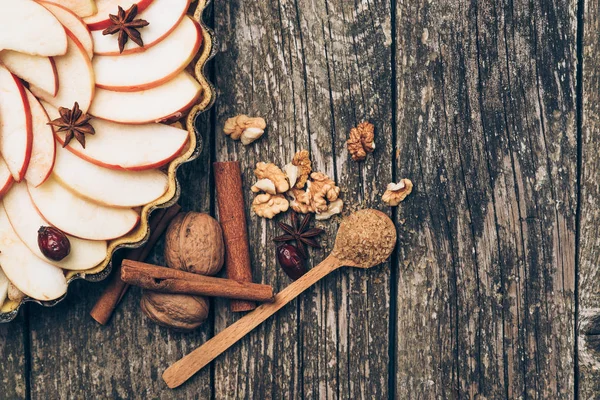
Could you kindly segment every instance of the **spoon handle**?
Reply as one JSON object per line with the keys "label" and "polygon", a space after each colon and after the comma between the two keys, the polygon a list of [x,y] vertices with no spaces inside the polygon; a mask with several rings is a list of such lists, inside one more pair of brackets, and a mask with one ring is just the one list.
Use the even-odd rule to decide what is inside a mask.
{"label": "spoon handle", "polygon": [[335,257],[330,255],[318,265],[277,294],[273,303],[264,303],[222,331],[198,348],[169,367],[163,374],[163,378],[169,388],[176,388],[185,382],[196,373],[272,315],[308,288],[330,273],[341,266],[340,261]]}

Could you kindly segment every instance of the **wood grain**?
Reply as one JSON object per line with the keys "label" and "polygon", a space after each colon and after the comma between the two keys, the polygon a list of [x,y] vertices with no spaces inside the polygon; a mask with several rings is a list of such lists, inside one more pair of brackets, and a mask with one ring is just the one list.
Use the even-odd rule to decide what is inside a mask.
{"label": "wood grain", "polygon": [[28,392],[27,372],[28,366],[28,358],[27,354],[29,343],[28,327],[26,323],[28,304],[21,310],[21,314],[12,322],[5,324],[0,324],[0,357],[2,364],[0,375],[0,389],[1,397],[9,399],[26,399]]}
{"label": "wood grain", "polygon": [[[296,134],[302,131],[295,123],[292,86],[286,49],[290,42],[282,43],[280,24],[288,19],[279,19],[276,3],[270,2],[258,2],[226,1],[215,7],[215,32],[220,42],[220,53],[215,57],[216,83],[219,97],[216,106],[216,161],[241,161],[245,205],[250,206],[254,195],[249,191],[254,181],[253,168],[258,161],[273,162],[281,166],[290,161],[296,149]],[[214,384],[215,398],[248,398],[258,395],[265,398],[279,397],[291,399],[301,398],[300,352],[297,305],[283,310],[246,337],[214,362]],[[278,234],[272,221],[256,218],[249,211],[246,215],[254,282],[271,284],[276,292],[290,282],[275,263],[275,247],[270,240]],[[248,148],[226,137],[222,132],[225,119],[242,113],[266,118],[268,126],[265,134]],[[216,300],[215,333],[219,332],[240,317],[229,313],[227,301]]]}
{"label": "wood grain", "polygon": [[[309,149],[315,170],[327,173],[340,183],[348,210],[371,206],[381,208],[380,196],[391,177],[391,96],[390,7],[388,2],[371,2],[362,4],[340,1],[289,1],[253,2],[232,1],[215,8],[215,29],[221,41],[221,53],[216,59],[217,81],[221,96],[217,106],[217,160],[241,160],[248,206],[252,198],[249,189],[254,180],[252,169],[257,161],[273,162],[281,166],[290,161],[296,150]],[[215,392],[217,397],[276,396],[287,398],[386,398],[388,394],[389,269],[384,266],[372,271],[352,271],[336,272],[303,294],[294,307],[287,307],[245,338],[215,362]],[[278,232],[272,222],[249,216],[248,224],[252,246],[252,261],[265,266],[260,270],[256,269],[254,279],[282,288],[290,282],[275,264],[274,246],[270,241]],[[226,118],[240,113],[264,117],[269,125],[265,136],[247,148],[224,137],[220,131]],[[351,163],[344,145],[350,128],[363,120],[371,120],[377,128],[377,150],[364,164]],[[323,251],[313,252],[313,257],[318,263],[333,245],[332,240],[338,221],[317,224],[326,229]],[[233,321],[229,315],[217,316],[216,331],[220,330]]]}
{"label": "wood grain", "polygon": [[[242,164],[245,206],[250,210],[254,165],[259,161],[287,164],[297,150],[309,149],[315,169],[333,177],[342,188],[346,211],[373,206],[394,215],[400,243],[392,262],[370,271],[335,271],[264,323],[174,392],[159,379],[165,368],[241,317],[230,313],[227,299],[213,301],[213,319],[196,333],[184,335],[153,326],[139,311],[140,292],[129,292],[111,324],[103,329],[86,316],[104,285],[79,282],[70,289],[69,299],[56,308],[46,310],[32,304],[16,323],[0,326],[0,354],[4,360],[0,391],[16,398],[55,399],[94,397],[129,398],[407,398],[554,398],[597,398],[600,392],[599,197],[599,84],[597,61],[600,54],[599,2],[507,0],[484,2],[469,0],[372,0],[365,2],[337,0],[286,0],[253,2],[214,0],[214,25],[220,44],[212,76],[220,95],[213,111],[202,120],[208,143],[203,158],[181,168],[182,209],[215,213],[211,162],[239,160]],[[247,214],[254,282],[270,284],[279,291],[291,282],[275,263],[276,223]],[[242,113],[267,119],[266,135],[247,148],[221,134],[225,119]],[[344,143],[350,128],[365,119],[376,125],[376,151],[362,163],[350,162]],[[583,4],[583,128],[578,138],[576,90],[577,3]],[[379,201],[387,183],[408,177],[414,182],[414,192],[393,213]],[[312,251],[311,264],[320,261],[331,250],[339,219],[315,224],[326,229],[322,251]],[[579,266],[579,318],[576,322],[575,265]],[[581,146],[581,190],[578,207],[578,140]],[[160,243],[148,262],[164,264]],[[580,218],[580,244],[576,243],[577,214]]]}
{"label": "wood grain", "polygon": [[411,199],[401,208],[397,219],[400,229],[400,267],[398,275],[397,368],[396,388],[398,397],[439,398],[572,398],[574,394],[574,318],[576,174],[575,72],[576,68],[576,35],[575,2],[561,1],[545,4],[524,1],[500,2],[445,1],[441,2],[398,1],[396,28],[397,105],[397,176],[411,178],[416,186]]}
{"label": "wood grain", "polygon": [[600,158],[598,154],[598,143],[600,139],[600,72],[597,66],[600,53],[600,39],[598,35],[600,27],[600,3],[586,0],[583,12],[583,66],[582,77],[583,81],[582,100],[582,130],[581,191],[579,271],[579,316],[578,325],[579,381],[579,394],[581,399],[590,399],[598,397],[600,390],[600,266],[599,260],[600,254],[600,205],[598,180],[600,175]]}

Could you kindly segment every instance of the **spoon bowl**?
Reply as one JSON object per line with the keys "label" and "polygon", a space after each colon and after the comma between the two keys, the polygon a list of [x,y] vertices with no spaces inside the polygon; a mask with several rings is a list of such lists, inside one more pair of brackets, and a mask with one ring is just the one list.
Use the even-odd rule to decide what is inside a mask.
{"label": "spoon bowl", "polygon": [[364,209],[353,213],[342,221],[338,231],[332,255],[336,257],[345,266],[349,266],[363,268],[370,268],[384,262],[391,254],[395,246],[397,238],[395,226],[389,216],[380,211],[372,209]]}
{"label": "spoon bowl", "polygon": [[267,303],[263,304],[234,323],[209,340],[203,345],[175,363],[164,372],[163,379],[170,388],[178,387],[268,318],[308,288],[333,271],[343,266],[370,268],[383,262],[390,256],[395,246],[397,238],[395,226],[387,215],[379,211],[371,209],[365,209],[353,213],[344,219],[339,228],[332,253],[318,265],[276,295],[274,303]]}

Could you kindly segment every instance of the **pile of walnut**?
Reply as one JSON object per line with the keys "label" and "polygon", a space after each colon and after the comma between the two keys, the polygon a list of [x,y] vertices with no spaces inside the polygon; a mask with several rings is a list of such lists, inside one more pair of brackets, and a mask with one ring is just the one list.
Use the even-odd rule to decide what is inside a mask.
{"label": "pile of walnut", "polygon": [[[328,176],[322,173],[312,172],[311,164],[308,151],[303,150],[295,154],[293,161],[285,166],[282,171],[276,164],[260,162],[256,165],[255,174],[258,180],[252,188],[252,192],[259,193],[253,201],[252,208],[257,216],[272,219],[275,215],[287,211],[290,207],[299,214],[316,213],[316,220],[325,220],[342,211],[343,201],[338,198],[340,190]],[[242,114],[228,119],[224,127],[224,133],[234,140],[240,140],[244,145],[248,145],[262,136],[266,127],[265,119],[258,117],[252,118]],[[372,123],[365,121],[351,129],[346,144],[349,153],[353,161],[364,161],[368,153],[372,153],[375,149],[374,134],[376,129]],[[412,192],[412,182],[408,179],[403,179],[397,183],[390,183],[382,197],[382,201],[389,206],[395,207]]]}
{"label": "pile of walnut", "polygon": [[252,204],[252,209],[255,214],[261,217],[270,219],[279,213],[287,211],[290,207],[295,211],[302,214],[315,213],[317,220],[325,220],[342,211],[343,201],[339,198],[340,190],[333,180],[323,173],[313,172],[308,151],[303,150],[296,153],[292,161],[281,169],[274,164],[261,162],[257,163],[254,173],[258,181],[250,188],[253,192],[258,193]]}
{"label": "pile of walnut", "polygon": [[[222,229],[219,223],[209,215],[201,213],[189,212],[177,215],[171,223],[166,233],[165,246],[165,257],[167,265],[171,268],[194,273],[211,276],[216,275],[222,268],[224,261],[224,245]],[[154,292],[145,290],[142,297],[141,304],[142,312],[157,324],[181,331],[190,331],[201,325],[209,317],[210,303],[205,297],[179,294],[171,294]]]}

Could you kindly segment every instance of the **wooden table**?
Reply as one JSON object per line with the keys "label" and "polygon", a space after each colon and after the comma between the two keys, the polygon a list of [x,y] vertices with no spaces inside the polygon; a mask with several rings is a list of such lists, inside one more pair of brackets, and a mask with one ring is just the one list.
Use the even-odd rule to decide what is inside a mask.
{"label": "wooden table", "polygon": [[[600,5],[598,1],[477,1],[215,0],[207,17],[218,38],[220,51],[209,70],[220,97],[203,122],[208,144],[201,158],[180,170],[183,209],[215,213],[210,163],[215,160],[241,160],[246,189],[253,183],[252,168],[258,160],[286,164],[297,150],[310,149],[315,168],[336,177],[349,211],[371,206],[388,212],[398,224],[399,246],[390,262],[373,270],[339,270],[280,312],[177,391],[169,391],[159,376],[168,365],[238,318],[229,312],[226,301],[215,300],[210,321],[194,334],[179,334],[157,327],[142,316],[138,306],[140,291],[132,290],[107,328],[98,325],[87,315],[104,285],[79,282],[71,287],[68,299],[54,309],[26,306],[16,322],[0,327],[0,397],[46,399],[89,398],[352,398],[540,398],[598,398],[600,394],[600,159],[598,145],[600,138]],[[290,282],[276,265],[272,238],[279,233],[274,222],[248,216],[255,281],[282,288]],[[221,133],[225,119],[239,113],[266,117],[269,133],[249,148],[231,141]],[[376,151],[363,163],[350,162],[345,146],[349,129],[365,119],[376,125]],[[397,210],[386,207],[380,199],[387,183],[407,176],[416,184],[413,193]],[[326,222],[329,249],[339,221]],[[150,261],[163,263],[161,242]],[[327,250],[312,252],[312,260],[319,261]],[[247,206],[254,196],[246,190]]]}

